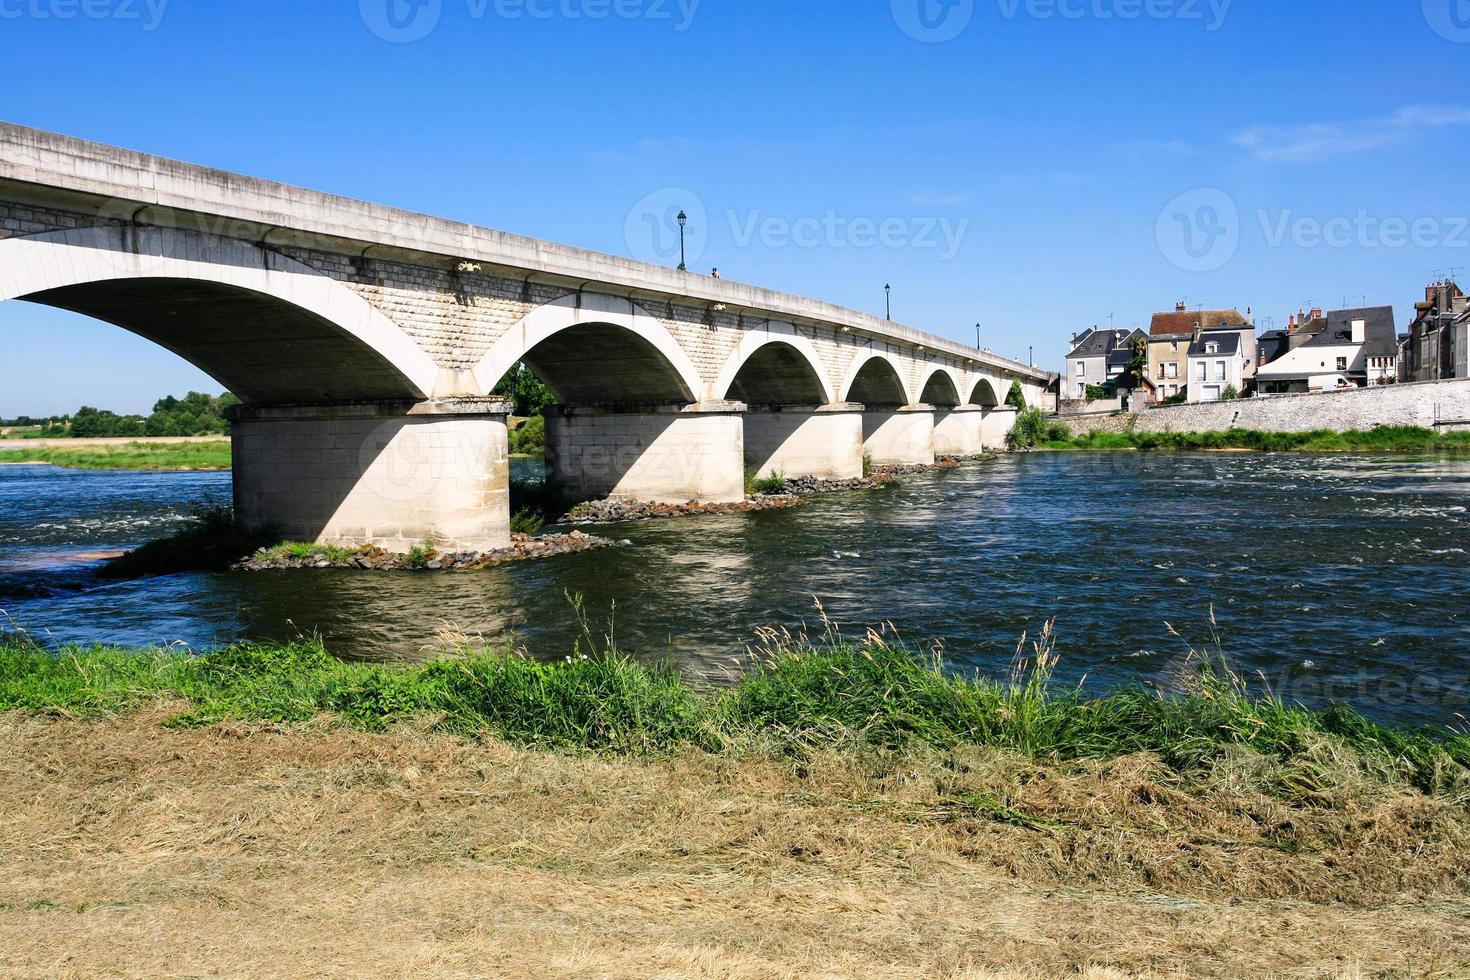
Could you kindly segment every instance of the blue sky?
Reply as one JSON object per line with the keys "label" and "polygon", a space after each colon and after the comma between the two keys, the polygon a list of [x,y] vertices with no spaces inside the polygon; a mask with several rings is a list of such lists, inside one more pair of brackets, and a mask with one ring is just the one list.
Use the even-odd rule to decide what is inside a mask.
{"label": "blue sky", "polygon": [[[1252,309],[1261,322],[1308,305],[1395,304],[1401,326],[1434,270],[1469,266],[1470,2],[1459,0],[1362,4],[1236,0],[444,0],[397,8],[415,41],[389,42],[384,0],[314,4],[237,0],[0,0],[0,49],[8,76],[1,119],[604,251],[657,259],[643,211],[659,218],[674,201],[705,217],[693,268],[882,313],[884,283],[894,284],[894,318],[969,343],[979,320],[985,346],[1059,367],[1067,337],[1090,324],[1130,326],[1177,302]],[[136,412],[163,394],[212,384],[172,355],[112,327],[20,303],[0,304],[0,416],[68,410],[83,402]]]}

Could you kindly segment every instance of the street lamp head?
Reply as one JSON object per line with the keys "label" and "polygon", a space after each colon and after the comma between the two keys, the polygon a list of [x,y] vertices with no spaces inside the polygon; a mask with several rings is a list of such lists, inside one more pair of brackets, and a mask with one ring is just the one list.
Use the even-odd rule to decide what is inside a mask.
{"label": "street lamp head", "polygon": [[677,220],[682,229],[687,224],[688,218],[687,214],[681,209],[677,216]]}

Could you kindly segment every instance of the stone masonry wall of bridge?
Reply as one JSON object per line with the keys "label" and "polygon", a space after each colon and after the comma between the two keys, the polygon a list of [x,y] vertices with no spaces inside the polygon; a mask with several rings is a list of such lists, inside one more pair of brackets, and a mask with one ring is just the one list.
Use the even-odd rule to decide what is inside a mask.
{"label": "stone masonry wall of bridge", "polygon": [[[440,366],[454,370],[471,370],[499,339],[535,310],[574,294],[563,286],[484,271],[462,271],[437,265],[274,244],[268,249],[289,257],[342,283],[392,320]],[[1013,378],[996,371],[979,371],[961,358],[872,337],[861,338],[834,325],[800,324],[668,300],[662,303],[638,299],[638,304],[664,326],[691,360],[705,385],[713,385],[748,332],[768,330],[774,322],[810,341],[835,392],[857,362],[879,352],[893,355],[901,365],[900,378],[913,402],[934,370],[947,369],[959,381],[961,401],[967,400],[980,380],[989,380],[997,400],[1003,400]],[[0,203],[0,240],[97,225],[96,217],[47,207]],[[1022,384],[1029,404],[1038,404],[1042,385],[1027,380]],[[708,390],[694,393],[697,400],[725,398],[727,393]]]}

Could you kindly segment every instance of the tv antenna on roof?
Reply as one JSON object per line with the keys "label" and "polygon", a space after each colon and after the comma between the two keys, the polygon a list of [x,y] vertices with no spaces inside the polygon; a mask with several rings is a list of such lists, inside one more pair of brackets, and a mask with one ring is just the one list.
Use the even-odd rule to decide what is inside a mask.
{"label": "tv antenna on roof", "polygon": [[1463,267],[1451,267],[1446,270],[1445,280],[1450,283],[1456,283],[1459,273],[1463,271]]}

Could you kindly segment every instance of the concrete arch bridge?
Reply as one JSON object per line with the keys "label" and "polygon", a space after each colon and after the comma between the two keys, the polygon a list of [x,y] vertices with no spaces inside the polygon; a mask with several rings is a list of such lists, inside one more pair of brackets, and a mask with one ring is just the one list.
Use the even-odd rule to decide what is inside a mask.
{"label": "concrete arch bridge", "polygon": [[1000,444],[1015,417],[1002,401],[1017,381],[1029,404],[1037,404],[1050,377],[1044,372],[877,318],[820,302],[12,126],[0,125],[0,300],[18,299],[81,312],[150,338],[204,370],[245,401],[234,428],[235,507],[240,519],[308,540],[404,549],[428,538],[455,549],[486,549],[508,542],[507,406],[490,394],[507,372],[524,362],[554,391],[560,407],[547,424],[550,473],[575,498],[620,497],[662,502],[739,500],[747,468],[837,479],[860,475],[865,454],[879,464],[928,463],[938,455],[969,455]]}

